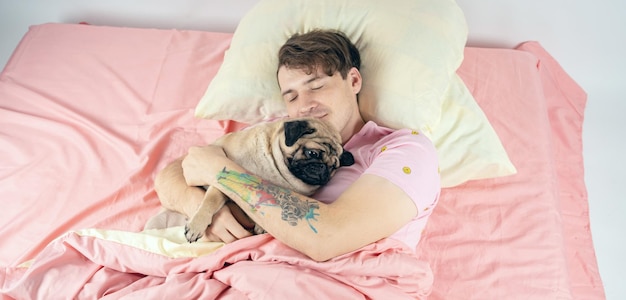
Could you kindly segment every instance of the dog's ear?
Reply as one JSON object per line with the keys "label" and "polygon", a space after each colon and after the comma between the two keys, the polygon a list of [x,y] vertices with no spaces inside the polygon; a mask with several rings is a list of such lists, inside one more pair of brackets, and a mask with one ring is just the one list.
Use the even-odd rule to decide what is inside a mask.
{"label": "dog's ear", "polygon": [[350,166],[354,164],[354,158],[352,154],[344,149],[344,150],[340,157],[340,166]]}
{"label": "dog's ear", "polygon": [[315,128],[310,127],[308,121],[304,120],[295,120],[293,121],[288,121],[284,123],[285,141],[286,146],[290,147],[295,144],[296,141],[306,134],[310,134],[316,132]]}

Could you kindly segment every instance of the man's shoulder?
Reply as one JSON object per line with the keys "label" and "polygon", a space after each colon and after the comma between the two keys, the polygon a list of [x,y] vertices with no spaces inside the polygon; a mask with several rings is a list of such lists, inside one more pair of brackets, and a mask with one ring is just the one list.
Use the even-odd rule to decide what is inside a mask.
{"label": "man's shoulder", "polygon": [[368,144],[374,146],[381,144],[393,144],[397,145],[406,144],[432,144],[431,140],[424,134],[417,130],[406,128],[395,129],[379,125],[372,121],[369,121],[362,129],[359,133],[354,136],[355,141],[360,141],[359,144],[364,145]]}

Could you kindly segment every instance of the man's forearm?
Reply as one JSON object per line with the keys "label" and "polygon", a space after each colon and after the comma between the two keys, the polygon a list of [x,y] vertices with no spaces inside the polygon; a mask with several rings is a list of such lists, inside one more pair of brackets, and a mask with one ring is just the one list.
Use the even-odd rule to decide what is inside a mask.
{"label": "man's forearm", "polygon": [[185,181],[181,164],[182,158],[174,161],[169,164],[162,170],[158,173],[155,179],[155,190],[163,207],[190,216],[194,214],[202,199],[205,191],[198,187],[189,187]]}
{"label": "man's forearm", "polygon": [[281,214],[281,220],[292,226],[297,226],[304,221],[313,233],[318,233],[315,224],[320,206],[319,202],[293,192],[275,185],[254,175],[239,172],[232,170],[223,169],[217,176],[217,183],[231,193],[235,195],[234,199],[238,199],[239,204],[245,209],[249,209],[253,213],[259,213],[262,218],[264,213],[263,208],[278,208]]}
{"label": "man's forearm", "polygon": [[217,174],[214,185],[241,207],[253,220],[276,238],[289,246],[318,261],[324,261],[333,256],[325,252],[329,249],[324,243],[334,236],[335,231],[329,230],[329,226],[320,220],[328,210],[328,205],[307,197],[277,186],[257,176],[225,168]]}

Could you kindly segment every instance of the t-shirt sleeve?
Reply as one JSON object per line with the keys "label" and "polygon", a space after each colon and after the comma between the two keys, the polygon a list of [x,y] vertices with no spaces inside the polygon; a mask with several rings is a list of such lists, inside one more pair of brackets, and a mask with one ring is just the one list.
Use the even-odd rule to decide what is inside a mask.
{"label": "t-shirt sleeve", "polygon": [[371,154],[371,163],[364,173],[376,175],[385,178],[400,187],[414,202],[418,210],[417,217],[430,214],[430,210],[436,205],[440,191],[440,179],[436,149],[430,140],[424,135],[416,131],[406,130],[399,130],[379,141],[375,150]]}

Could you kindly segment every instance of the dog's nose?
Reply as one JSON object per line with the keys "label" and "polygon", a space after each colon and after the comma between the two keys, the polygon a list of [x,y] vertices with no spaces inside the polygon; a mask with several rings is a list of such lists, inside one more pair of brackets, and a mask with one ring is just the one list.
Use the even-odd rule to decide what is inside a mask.
{"label": "dog's nose", "polygon": [[304,182],[308,184],[315,185],[323,185],[327,183],[330,179],[330,172],[329,167],[322,163],[309,163],[307,164],[301,164],[297,166],[292,166],[290,170],[291,170],[294,175],[299,178]]}
{"label": "dog's nose", "polygon": [[327,169],[327,166],[324,164],[319,163],[317,164],[310,164],[306,165],[305,170],[307,172],[311,174],[320,175],[325,173]]}

